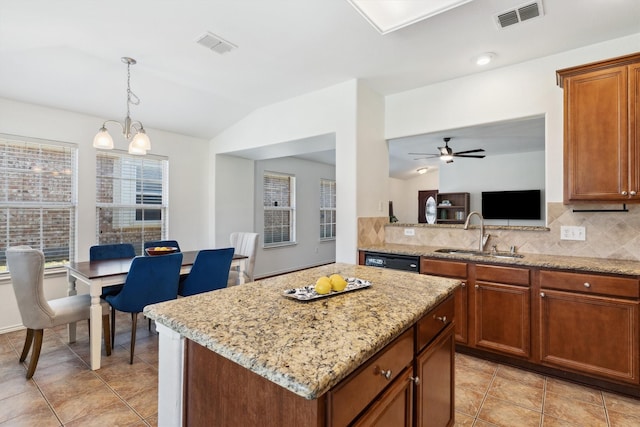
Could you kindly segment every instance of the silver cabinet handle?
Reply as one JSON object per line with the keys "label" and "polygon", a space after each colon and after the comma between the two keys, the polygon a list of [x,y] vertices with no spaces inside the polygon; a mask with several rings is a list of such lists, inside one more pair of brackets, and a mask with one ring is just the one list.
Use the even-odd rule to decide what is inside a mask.
{"label": "silver cabinet handle", "polygon": [[631,191],[630,194],[632,196],[636,196],[637,192],[636,194],[636,191]]}
{"label": "silver cabinet handle", "polygon": [[442,321],[444,323],[448,322],[447,321],[447,317],[446,316],[442,316],[440,317],[436,317],[436,319]]}
{"label": "silver cabinet handle", "polygon": [[380,370],[380,374],[386,378],[388,380],[390,379],[392,375],[392,371],[390,370]]}
{"label": "silver cabinet handle", "polygon": [[475,287],[475,289],[479,289],[479,285],[476,284]]}
{"label": "silver cabinet handle", "polygon": [[545,297],[545,293],[544,292],[540,292],[540,295],[543,299]]}
{"label": "silver cabinet handle", "polygon": [[419,377],[415,376],[417,377],[409,377],[409,380],[413,382],[415,385],[419,385],[420,384],[420,380]]}
{"label": "silver cabinet handle", "polygon": [[584,283],[584,287],[589,288],[591,287],[590,283],[586,282]]}
{"label": "silver cabinet handle", "polygon": [[623,191],[620,193],[624,196],[627,196],[628,192],[627,194],[627,191]]}
{"label": "silver cabinet handle", "polygon": [[461,282],[461,287],[466,287],[466,282]]}

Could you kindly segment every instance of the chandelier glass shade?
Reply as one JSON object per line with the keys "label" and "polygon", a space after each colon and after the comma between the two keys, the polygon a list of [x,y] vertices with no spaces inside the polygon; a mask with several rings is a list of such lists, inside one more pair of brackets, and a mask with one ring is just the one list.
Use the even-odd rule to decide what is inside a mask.
{"label": "chandelier glass shade", "polygon": [[108,150],[114,148],[114,142],[106,127],[107,123],[117,123],[120,127],[123,135],[125,139],[130,140],[128,152],[135,155],[145,155],[151,148],[150,140],[140,121],[133,121],[130,117],[130,104],[139,105],[140,99],[130,90],[130,66],[136,64],[136,60],[128,57],[123,57],[122,60],[127,66],[127,115],[123,123],[113,120],[106,120],[94,138],[93,143],[94,148]]}

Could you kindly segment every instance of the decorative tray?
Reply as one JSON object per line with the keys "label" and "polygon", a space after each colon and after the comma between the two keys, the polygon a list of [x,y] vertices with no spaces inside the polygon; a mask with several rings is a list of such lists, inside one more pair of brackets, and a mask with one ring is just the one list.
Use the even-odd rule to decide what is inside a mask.
{"label": "decorative tray", "polygon": [[309,301],[329,297],[348,292],[371,287],[371,282],[357,278],[346,278],[347,285],[343,291],[332,291],[326,294],[318,294],[315,290],[313,285],[304,286],[299,288],[288,289],[283,292],[283,296],[300,301]]}
{"label": "decorative tray", "polygon": [[150,247],[146,249],[145,248],[146,253],[151,256],[160,255],[164,255],[174,253],[178,251],[178,247]]}

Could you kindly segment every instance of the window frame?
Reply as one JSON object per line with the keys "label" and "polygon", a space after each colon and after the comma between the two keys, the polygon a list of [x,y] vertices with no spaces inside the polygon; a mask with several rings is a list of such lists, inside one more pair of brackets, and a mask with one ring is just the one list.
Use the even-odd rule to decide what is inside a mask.
{"label": "window frame", "polygon": [[[133,155],[121,150],[100,151],[96,155],[96,244],[125,243],[133,244],[137,254],[142,254],[144,242],[152,240],[164,240],[168,234],[168,214],[169,208],[168,185],[168,172],[169,164],[167,156],[149,155],[141,156]],[[160,184],[160,191],[153,191],[152,195],[159,196],[159,203],[145,203],[145,181],[155,187]],[[112,187],[112,199],[120,202],[100,202],[104,195],[101,193],[103,182],[107,188]],[[160,219],[141,219],[145,209],[160,211]],[[152,168],[158,168],[161,174],[160,178],[149,178],[144,170],[145,166]],[[101,167],[108,166],[108,158],[114,163],[110,173],[101,171]],[[112,223],[101,220],[103,216],[107,217],[111,209]],[[107,232],[105,226],[115,231]],[[117,220],[113,220],[117,212]],[[101,160],[106,165],[101,165]]]}
{"label": "window frame", "polygon": [[[295,175],[285,173],[269,171],[263,171],[263,182],[262,186],[263,194],[263,248],[269,248],[293,245],[297,244],[296,237],[296,179]],[[267,205],[268,191],[266,187],[266,177],[285,179],[288,181],[288,206]],[[272,241],[273,232],[269,232],[267,226],[267,215],[276,212],[289,212],[289,223],[287,227],[289,240]],[[284,222],[281,222],[280,229],[284,228]],[[275,227],[271,227],[273,230]]]}
{"label": "window frame", "polygon": [[[320,178],[320,193],[319,224],[320,232],[319,237],[320,241],[329,241],[336,240],[336,223],[337,219],[336,194],[336,180],[334,179]],[[331,230],[329,235],[322,232],[327,230],[327,226]],[[325,189],[328,185],[329,189],[329,194],[325,196]],[[327,221],[327,213],[330,213],[329,217],[334,220]],[[324,203],[329,200],[328,206]]]}
{"label": "window frame", "polygon": [[[0,183],[4,188],[0,190],[0,216],[2,223],[4,247],[0,248],[0,276],[7,274],[5,248],[24,244],[40,250],[45,254],[45,271],[49,272],[62,267],[75,258],[78,204],[78,145],[73,143],[0,133],[0,152],[4,161],[0,159],[0,172],[4,178],[0,177]],[[11,200],[10,194],[11,188],[22,180],[25,185],[28,176],[19,177],[27,170],[11,166],[12,162],[17,163],[24,162],[26,157],[21,159],[17,147],[13,156],[6,148],[10,146],[24,145],[23,150],[36,150],[39,155],[27,157],[33,164],[31,170],[39,174],[39,178],[34,178],[39,188],[35,192],[37,200]],[[35,233],[17,240],[12,229],[20,228],[21,220],[25,220],[24,210],[35,212],[35,217],[39,217],[39,229],[35,238]],[[66,251],[57,252],[46,244],[47,238],[54,242],[68,241]],[[44,176],[50,172],[52,177],[69,177],[68,182],[60,187],[55,187],[55,181],[46,182]],[[57,235],[56,228],[52,232],[51,225],[68,224],[68,233]],[[52,217],[49,213],[54,210],[63,212],[59,217]],[[46,200],[57,194],[62,194],[59,200]],[[48,149],[57,156],[50,155],[48,159],[44,153]],[[17,191],[26,191],[30,190],[23,185]],[[12,218],[20,218],[17,223],[12,226]],[[60,227],[60,230],[65,231],[67,227]],[[14,173],[14,180],[9,180]],[[21,214],[14,213],[23,210]],[[51,168],[48,172],[46,166]]]}

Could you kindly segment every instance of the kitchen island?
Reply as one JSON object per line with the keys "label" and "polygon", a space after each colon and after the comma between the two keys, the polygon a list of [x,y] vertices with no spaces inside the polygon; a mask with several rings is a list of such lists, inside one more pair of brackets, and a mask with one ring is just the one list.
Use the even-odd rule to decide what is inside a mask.
{"label": "kitchen island", "polygon": [[[424,353],[446,333],[452,337],[452,296],[461,281],[390,270],[345,264],[331,264],[235,287],[145,307],[145,315],[155,320],[160,333],[159,356],[159,425],[202,424],[215,425],[284,425],[293,421],[298,425],[339,425],[342,417],[349,417],[350,408],[358,408],[360,397],[376,389],[378,381],[391,384],[403,379],[403,385],[413,378],[413,360],[420,349]],[[314,284],[318,277],[335,273],[348,277],[355,277],[371,282],[372,287],[306,302],[285,298],[283,290]],[[434,353],[442,360],[453,362],[453,338],[440,345],[449,354],[443,360],[441,351]],[[331,394],[336,390],[350,390],[347,380],[356,378],[351,384],[362,384],[362,390]],[[347,400],[349,408],[343,410],[333,397]],[[444,377],[453,396],[452,374]],[[404,361],[396,370],[383,366],[386,360],[393,366]],[[376,376],[369,379],[369,372],[360,375],[366,365]],[[371,363],[379,360],[381,367]]]}

